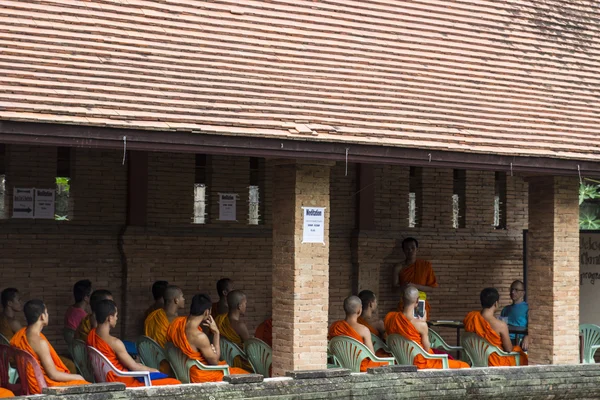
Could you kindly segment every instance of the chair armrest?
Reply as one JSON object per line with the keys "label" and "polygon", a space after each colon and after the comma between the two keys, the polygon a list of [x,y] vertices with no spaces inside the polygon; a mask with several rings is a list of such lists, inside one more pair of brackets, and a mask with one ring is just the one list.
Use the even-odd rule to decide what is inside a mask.
{"label": "chair armrest", "polygon": [[464,348],[461,346],[460,346],[442,345],[441,348],[447,351],[464,351]]}
{"label": "chair armrest", "polygon": [[516,366],[520,366],[520,353],[518,352],[506,352],[499,349],[498,348],[497,353],[501,356],[515,356]]}
{"label": "chair armrest", "polygon": [[208,365],[200,363],[198,360],[188,360],[186,363],[186,367],[188,370],[195,366],[202,370],[224,371],[223,372],[225,376],[230,375],[229,366],[230,365]]}
{"label": "chair armrest", "polygon": [[390,365],[394,365],[395,361],[396,361],[394,357],[385,357],[369,356],[369,360],[370,359],[375,362],[386,362]]}
{"label": "chair armrest", "polygon": [[152,386],[150,376],[150,372],[148,371],[126,371],[128,372],[120,371],[115,369],[111,371],[115,374],[115,375],[125,377],[144,378],[144,382],[146,386]]}
{"label": "chair armrest", "polygon": [[425,353],[424,356],[427,359],[437,359],[441,360],[443,365],[443,369],[448,369],[449,365],[448,364],[448,355],[446,354],[433,354]]}

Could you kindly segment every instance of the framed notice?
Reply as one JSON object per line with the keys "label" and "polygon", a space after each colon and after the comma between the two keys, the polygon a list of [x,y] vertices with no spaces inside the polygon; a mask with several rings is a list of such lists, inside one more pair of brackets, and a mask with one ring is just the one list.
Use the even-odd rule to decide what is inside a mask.
{"label": "framed notice", "polygon": [[303,232],[302,243],[320,243],[324,244],[324,234],[325,212],[325,207],[302,207],[303,211]]}
{"label": "framed notice", "polygon": [[236,210],[236,206],[237,194],[233,193],[219,193],[219,220],[224,221],[237,221]]}

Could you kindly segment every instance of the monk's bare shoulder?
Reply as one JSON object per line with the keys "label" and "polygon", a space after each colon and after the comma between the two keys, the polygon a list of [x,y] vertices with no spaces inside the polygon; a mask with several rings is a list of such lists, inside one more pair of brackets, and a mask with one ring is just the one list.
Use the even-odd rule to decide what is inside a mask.
{"label": "monk's bare shoulder", "polygon": [[365,326],[359,323],[352,325],[352,326],[358,334],[362,337],[370,336],[371,333],[369,329]]}
{"label": "monk's bare shoulder", "polygon": [[492,318],[488,319],[486,318],[493,330],[499,334],[504,331],[508,329],[507,325],[502,321],[497,319],[498,318]]}

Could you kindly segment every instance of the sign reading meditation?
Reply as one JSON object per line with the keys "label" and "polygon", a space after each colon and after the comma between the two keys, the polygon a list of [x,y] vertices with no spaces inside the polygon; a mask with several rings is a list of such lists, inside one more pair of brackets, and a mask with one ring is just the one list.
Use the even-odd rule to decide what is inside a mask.
{"label": "sign reading meditation", "polygon": [[237,194],[233,193],[219,193],[219,220],[224,221],[237,221],[236,208]]}
{"label": "sign reading meditation", "polygon": [[302,207],[303,211],[303,236],[302,243],[324,243],[324,232],[325,212],[325,208],[321,207]]}
{"label": "sign reading meditation", "polygon": [[600,298],[600,232],[580,232],[580,323],[585,323],[600,324],[600,308],[596,306]]}

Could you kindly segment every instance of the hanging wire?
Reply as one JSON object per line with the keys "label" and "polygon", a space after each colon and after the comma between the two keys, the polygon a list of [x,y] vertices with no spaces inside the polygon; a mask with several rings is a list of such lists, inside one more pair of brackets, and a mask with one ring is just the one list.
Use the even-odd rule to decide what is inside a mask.
{"label": "hanging wire", "polygon": [[123,136],[123,154],[122,165],[126,164],[125,163],[126,157],[126,151],[127,143],[126,136]]}

